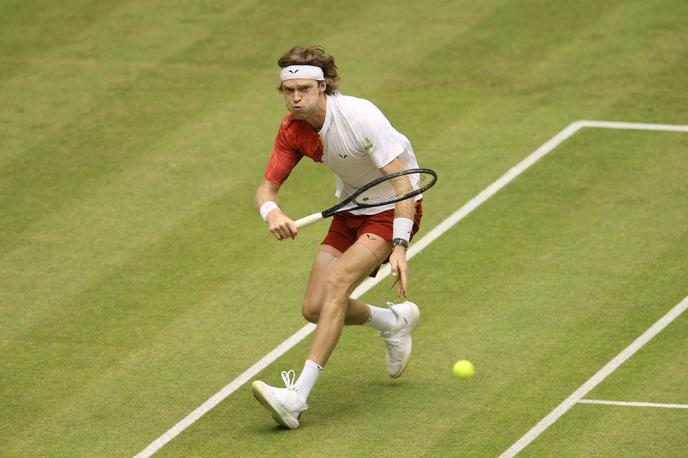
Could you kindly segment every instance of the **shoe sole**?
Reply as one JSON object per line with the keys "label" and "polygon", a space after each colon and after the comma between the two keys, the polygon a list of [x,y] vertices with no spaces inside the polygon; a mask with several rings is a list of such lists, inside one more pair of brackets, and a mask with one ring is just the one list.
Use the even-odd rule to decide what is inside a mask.
{"label": "shoe sole", "polygon": [[[420,313],[418,308],[416,304],[409,302],[412,306],[411,307],[412,312],[411,316],[411,320],[408,332],[409,338],[415,330],[418,323]],[[411,343],[410,341],[411,350],[407,359],[404,364],[401,368],[399,372],[395,374],[389,374],[390,377],[395,379],[400,377],[404,372],[408,365],[412,351],[413,342],[411,336]]]}
{"label": "shoe sole", "polygon": [[279,405],[273,402],[271,398],[267,396],[264,389],[267,385],[263,382],[259,381],[254,381],[252,385],[252,391],[254,396],[266,409],[270,411],[274,420],[283,427],[289,429],[295,429],[299,427],[299,421],[291,416],[285,416],[285,413]]}

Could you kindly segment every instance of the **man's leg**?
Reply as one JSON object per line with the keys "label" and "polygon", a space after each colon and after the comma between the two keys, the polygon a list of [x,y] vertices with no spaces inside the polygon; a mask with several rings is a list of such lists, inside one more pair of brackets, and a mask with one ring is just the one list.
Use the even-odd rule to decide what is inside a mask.
{"label": "man's leg", "polygon": [[[407,301],[397,304],[393,304],[388,308],[381,308],[369,305],[368,310],[369,317],[366,324],[378,330],[387,347],[387,369],[390,376],[396,379],[404,372],[412,352],[412,340],[411,336],[418,322],[419,316],[419,310],[416,304]],[[381,230],[378,224],[372,224],[368,226],[371,232],[364,232],[358,239],[355,245],[361,245],[367,249],[381,262],[389,256],[392,248],[391,243],[378,233],[372,232]]]}
{"label": "man's leg", "polygon": [[[318,322],[325,295],[325,280],[327,277],[329,269],[334,266],[342,253],[334,248],[324,244],[316,257],[313,264],[302,304],[302,314],[307,321],[314,323]],[[346,310],[345,325],[361,325],[366,323],[370,317],[370,307],[365,303],[356,299],[349,298],[348,305]]]}
{"label": "man's leg", "polygon": [[[395,323],[393,327],[381,334],[388,347],[387,357],[389,374],[393,377],[398,377],[405,367],[410,355],[410,335],[417,321],[417,306],[409,302],[398,304],[389,309],[380,309],[350,298],[350,294],[361,281],[372,272],[389,253],[391,245],[381,237],[369,237],[365,234],[343,254],[335,249],[320,251],[314,262],[302,308],[304,318],[318,323],[306,363],[298,381],[294,382],[294,371],[281,373],[287,388],[274,388],[260,381],[255,381],[252,388],[255,396],[273,414],[273,418],[283,426],[293,429],[299,427],[299,416],[307,407],[306,400],[319,375],[339,340],[344,324],[364,324],[368,322],[381,331]],[[375,321],[373,309],[380,314]],[[409,318],[409,313],[413,313],[414,308],[416,316]],[[389,313],[391,320],[382,319]]]}
{"label": "man's leg", "polygon": [[[406,366],[410,352],[410,337],[399,339],[399,332],[412,331],[417,320],[417,309],[415,304],[396,305],[391,308],[380,308],[349,297],[354,288],[371,272],[388,257],[391,251],[391,243],[378,235],[371,233],[363,233],[354,245],[347,250],[348,255],[343,259],[357,259],[350,257],[352,253],[369,262],[362,264],[362,273],[357,281],[347,282],[348,290],[345,295],[348,302],[345,311],[344,324],[367,325],[379,331],[388,346],[388,369],[391,377],[398,377]],[[338,259],[344,254],[332,246],[323,245],[313,264],[302,306],[303,317],[312,322],[319,323],[321,311],[326,302],[327,291],[332,289],[331,278],[342,279],[342,275],[337,271]],[[322,369],[325,362],[307,361],[297,385],[306,398],[320,373],[313,370],[313,366]],[[315,356],[318,344],[314,338],[309,356]],[[405,319],[411,322],[410,328],[399,328],[399,323]],[[341,335],[341,325],[339,331],[337,335]],[[366,250],[372,257],[366,255]]]}
{"label": "man's leg", "polygon": [[[358,284],[373,271],[380,261],[370,250],[361,244],[355,243],[338,258],[330,263],[323,279],[322,304],[319,314],[318,322],[307,358],[324,368],[340,337],[348,314],[351,321],[361,324],[368,320],[369,314],[368,308],[364,303],[357,301],[350,302],[349,296]],[[347,314],[350,304],[355,308]]]}
{"label": "man's leg", "polygon": [[[294,371],[283,372],[282,376],[287,388],[276,388],[259,381],[253,382],[252,389],[255,397],[271,412],[274,419],[281,425],[290,429],[299,428],[299,416],[307,407],[306,400],[319,375],[334,349],[341,334],[350,305],[349,296],[354,289],[379,263],[376,257],[366,248],[358,244],[354,245],[336,259],[321,251],[317,256],[311,275],[304,304],[320,296],[322,300],[319,310],[315,307],[304,312],[304,316],[313,319],[317,313],[318,323],[304,369],[296,382]],[[370,314],[367,304],[355,300],[352,304],[352,321],[366,322]],[[320,289],[316,288],[317,283],[324,286]]]}

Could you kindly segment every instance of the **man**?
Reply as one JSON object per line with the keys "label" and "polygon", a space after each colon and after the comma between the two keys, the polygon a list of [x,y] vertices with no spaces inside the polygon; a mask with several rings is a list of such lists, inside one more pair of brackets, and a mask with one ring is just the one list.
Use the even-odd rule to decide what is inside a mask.
{"label": "man", "polygon": [[[412,348],[411,335],[419,320],[419,309],[414,303],[407,301],[383,309],[349,297],[356,286],[369,275],[374,274],[383,262],[389,261],[398,296],[406,298],[408,286],[406,252],[410,238],[418,230],[422,213],[420,202],[410,199],[382,207],[358,210],[336,215],[313,263],[302,305],[303,316],[309,321],[317,324],[303,371],[295,382],[295,371],[281,372],[286,388],[276,388],[256,380],[252,387],[255,397],[271,412],[274,419],[284,427],[292,429],[299,427],[299,416],[307,407],[306,400],[335,347],[345,325],[368,325],[378,330],[387,347],[387,371],[392,378],[399,377],[407,366]],[[277,61],[281,69],[279,90],[283,95],[289,114],[283,118],[272,155],[262,183],[256,194],[256,205],[270,232],[280,241],[296,237],[298,231],[293,220],[278,207],[278,191],[302,156],[327,165],[336,175],[336,195],[342,201],[360,187],[378,177],[418,166],[410,141],[395,130],[381,112],[369,101],[341,95],[338,91],[339,80],[334,59],[319,47],[303,48],[297,47],[290,50]]]}

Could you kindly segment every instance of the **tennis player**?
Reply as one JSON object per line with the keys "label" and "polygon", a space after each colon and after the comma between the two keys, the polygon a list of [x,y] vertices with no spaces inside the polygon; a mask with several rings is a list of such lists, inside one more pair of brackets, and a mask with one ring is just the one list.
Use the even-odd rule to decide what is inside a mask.
{"label": "tennis player", "polygon": [[[419,228],[422,212],[420,200],[409,199],[395,204],[336,214],[314,260],[302,305],[302,313],[306,320],[317,324],[303,370],[297,380],[293,370],[281,372],[286,388],[272,387],[256,380],[252,387],[255,397],[268,409],[279,424],[290,429],[298,428],[300,414],[307,409],[307,398],[336,346],[344,325],[367,325],[378,330],[386,345],[386,362],[388,374],[394,378],[399,377],[407,366],[412,350],[412,334],[419,319],[419,308],[408,300],[383,309],[349,297],[366,276],[373,276],[382,263],[389,261],[398,296],[406,298],[408,288],[406,252],[409,241]],[[295,238],[298,232],[294,221],[279,208],[278,192],[292,170],[304,156],[328,166],[336,175],[336,195],[341,201],[365,184],[382,175],[419,167],[409,140],[394,128],[379,109],[371,101],[343,95],[338,91],[339,79],[334,59],[319,47],[294,47],[278,60],[281,82],[279,88],[289,112],[282,120],[271,157],[262,182],[256,193],[256,207],[274,237],[280,241]]]}

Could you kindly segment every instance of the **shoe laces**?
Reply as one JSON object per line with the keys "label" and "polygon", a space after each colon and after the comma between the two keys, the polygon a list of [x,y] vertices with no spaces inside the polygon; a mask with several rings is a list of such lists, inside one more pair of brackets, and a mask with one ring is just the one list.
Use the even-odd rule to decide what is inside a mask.
{"label": "shoe laces", "polygon": [[295,376],[295,372],[292,368],[292,370],[286,371],[282,371],[281,374],[282,379],[285,384],[286,388],[290,390],[294,390],[296,389],[295,384],[296,374]]}
{"label": "shoe laces", "polygon": [[[282,379],[285,384],[286,389],[293,392],[300,398],[302,397],[296,387],[295,381],[296,377],[294,369],[287,371],[282,371],[281,374]],[[302,411],[308,410],[308,406],[302,399],[303,404],[297,417],[300,418]]]}

